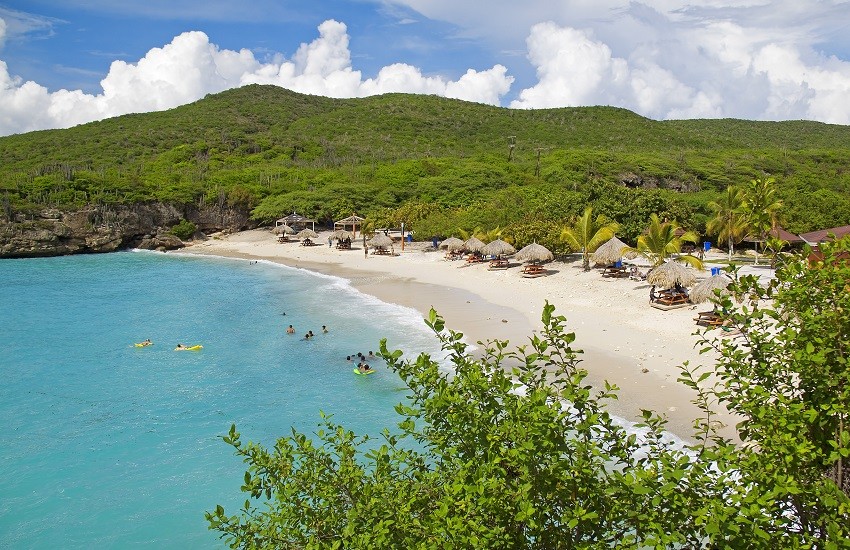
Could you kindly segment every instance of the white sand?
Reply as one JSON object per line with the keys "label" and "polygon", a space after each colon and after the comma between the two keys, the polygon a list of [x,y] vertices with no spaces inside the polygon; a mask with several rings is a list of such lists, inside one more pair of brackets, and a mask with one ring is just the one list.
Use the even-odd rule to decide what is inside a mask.
{"label": "white sand", "polygon": [[[549,263],[549,276],[532,279],[521,278],[519,266],[502,271],[488,271],[486,264],[468,265],[463,261],[445,261],[443,252],[426,252],[421,242],[406,246],[403,254],[399,243],[395,248],[396,256],[365,256],[359,241],[353,250],[341,251],[327,246],[326,234],[321,234],[316,246],[304,247],[295,242],[280,244],[267,228],[212,239],[192,245],[185,252],[249,258],[260,258],[345,277],[358,289],[386,301],[411,306],[425,314],[433,306],[446,320],[448,327],[462,332],[473,342],[492,338],[509,339],[512,345],[524,345],[534,330],[542,326],[540,318],[545,300],[556,306],[556,313],[567,317],[567,328],[576,333],[575,347],[584,350],[582,366],[590,372],[589,382],[600,387],[605,379],[621,388],[619,401],[611,404],[612,412],[633,421],[639,418],[641,409],[651,409],[668,417],[670,431],[686,439],[691,439],[693,421],[700,413],[691,402],[694,393],[677,381],[682,363],[705,364],[712,362],[710,354],[700,355],[695,347],[698,337],[693,334],[698,328],[693,319],[698,311],[712,309],[708,303],[665,312],[648,306],[649,286],[645,283],[624,279],[606,279],[596,270],[583,272],[580,259],[570,263]],[[724,435],[733,436],[734,418],[720,415],[720,421],[725,424]]]}

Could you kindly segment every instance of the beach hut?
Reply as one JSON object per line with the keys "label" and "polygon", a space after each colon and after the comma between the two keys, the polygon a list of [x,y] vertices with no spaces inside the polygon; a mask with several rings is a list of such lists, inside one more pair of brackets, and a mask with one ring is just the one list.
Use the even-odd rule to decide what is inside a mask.
{"label": "beach hut", "polygon": [[469,252],[476,253],[481,253],[481,252],[485,245],[481,240],[475,237],[470,237],[464,244],[464,249]]}
{"label": "beach hut", "polygon": [[673,287],[677,284],[683,287],[687,287],[693,284],[696,280],[696,271],[676,261],[668,261],[652,269],[647,276],[647,283],[662,288],[669,288]]}
{"label": "beach hut", "polygon": [[330,238],[334,240],[339,240],[352,239],[356,237],[350,232],[346,230],[342,229],[337,229],[331,233]]}
{"label": "beach hut", "polygon": [[630,247],[615,236],[610,239],[600,246],[591,256],[593,263],[597,265],[610,265],[622,259],[624,250]]}
{"label": "beach hut", "polygon": [[383,233],[379,233],[367,242],[368,246],[374,249],[374,254],[386,254],[393,244],[393,239]]}
{"label": "beach hut", "polygon": [[527,261],[534,264],[540,264],[547,261],[551,261],[554,257],[552,252],[545,247],[536,243],[525,246],[513,256],[516,260],[523,261]]}
{"label": "beach hut", "polygon": [[361,228],[362,223],[365,219],[354,214],[353,215],[338,221],[334,222],[334,230],[346,230],[351,226],[351,231],[353,235],[351,239],[356,238],[358,228]]}
{"label": "beach hut", "polygon": [[487,256],[492,256],[497,257],[508,256],[516,253],[516,249],[512,245],[501,239],[497,239],[487,244],[481,249],[481,253]]}
{"label": "beach hut", "polygon": [[458,238],[454,237],[450,237],[444,241],[440,244],[440,248],[446,248],[450,252],[455,252],[464,249],[464,241]]}
{"label": "beach hut", "polygon": [[318,234],[314,231],[310,229],[303,229],[302,231],[298,232],[295,236],[298,240],[303,242],[308,241],[312,242],[312,240],[318,238]]}
{"label": "beach hut", "polygon": [[696,304],[708,301],[715,297],[715,290],[720,290],[720,294],[729,294],[728,286],[732,281],[726,274],[716,274],[697,283],[691,290],[689,294],[691,302]]}
{"label": "beach hut", "polygon": [[276,225],[274,229],[272,230],[273,234],[280,235],[290,235],[295,233],[295,230],[289,226],[285,224],[279,224],[281,225]]}
{"label": "beach hut", "polygon": [[836,239],[840,239],[846,235],[850,234],[850,225],[835,227],[801,234],[799,237],[808,244],[812,246],[815,246],[823,242],[833,241],[833,235]]}
{"label": "beach hut", "polygon": [[310,224],[311,229],[315,230],[315,220],[310,219],[293,212],[293,213],[276,221],[276,226],[283,225],[287,225],[295,229],[304,229]]}

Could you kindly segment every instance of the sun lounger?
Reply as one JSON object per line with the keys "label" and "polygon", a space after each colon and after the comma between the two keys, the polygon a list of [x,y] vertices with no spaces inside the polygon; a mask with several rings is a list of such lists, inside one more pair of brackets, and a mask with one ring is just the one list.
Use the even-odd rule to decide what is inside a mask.
{"label": "sun lounger", "polygon": [[543,267],[543,266],[535,264],[527,264],[522,268],[521,273],[522,276],[528,278],[534,278],[547,275],[547,274]]}
{"label": "sun lounger", "polygon": [[603,269],[602,276],[609,278],[621,278],[628,277],[629,273],[625,267],[621,266],[620,267],[614,266],[608,266]]}
{"label": "sun lounger", "polygon": [[506,259],[494,259],[489,262],[488,270],[496,270],[507,269],[509,266],[509,261]]}

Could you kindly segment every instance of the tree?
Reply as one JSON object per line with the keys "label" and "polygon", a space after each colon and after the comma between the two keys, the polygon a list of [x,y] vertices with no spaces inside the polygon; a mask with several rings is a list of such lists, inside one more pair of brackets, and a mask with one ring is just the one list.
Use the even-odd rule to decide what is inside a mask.
{"label": "tree", "polygon": [[667,221],[661,222],[657,214],[650,214],[650,224],[644,234],[638,237],[636,247],[629,249],[644,256],[652,262],[654,267],[660,265],[669,257],[678,254],[677,260],[701,269],[703,263],[693,255],[680,255],[683,243],[688,242],[695,243],[699,242],[699,236],[694,231],[682,231],[677,222],[673,221]]}
{"label": "tree", "polygon": [[765,249],[770,251],[772,256],[771,261],[771,269],[775,270],[778,262],[780,252],[790,244],[785,240],[777,236],[769,234],[765,239]]}
{"label": "tree", "polygon": [[709,234],[716,235],[719,241],[726,241],[728,249],[729,259],[731,263],[735,244],[741,241],[746,235],[749,227],[743,210],[744,198],[743,192],[736,186],[728,186],[725,192],[718,201],[709,201],[708,206],[714,213],[714,217],[709,220],[706,228]]}
{"label": "tree", "polygon": [[756,266],[758,262],[758,244],[764,241],[769,231],[776,226],[782,205],[782,201],[777,198],[775,182],[773,178],[760,179],[755,177],[744,189],[742,209],[753,238],[756,239]]}
{"label": "tree", "polygon": [[588,206],[583,214],[575,220],[571,226],[563,228],[561,232],[561,240],[566,243],[575,250],[581,251],[583,262],[582,266],[585,271],[590,271],[589,255],[605,242],[613,237],[618,228],[618,224],[602,215],[597,216],[594,220],[592,213],[592,207]]}
{"label": "tree", "polygon": [[[727,472],[737,478],[726,496],[729,506],[758,511],[748,517],[749,529],[756,539],[786,535],[785,547],[846,548],[850,542],[850,365],[850,261],[850,238],[823,245],[823,262],[808,263],[808,250],[778,267],[775,277],[765,288],[755,276],[737,277],[731,288],[732,294],[745,297],[744,305],[737,306],[727,297],[721,300],[728,327],[738,336],[704,337],[702,343],[717,352],[718,362],[703,369],[686,369],[682,380],[700,392],[700,403],[707,416],[702,424],[706,434],[710,434],[710,403],[715,403],[742,419],[736,428],[743,445],[738,446],[715,435],[709,437],[716,445],[705,457],[715,463],[719,472]],[[718,531],[742,525],[741,518],[719,510],[727,505],[715,502]],[[700,389],[694,381],[712,376],[719,381],[709,389]]]}

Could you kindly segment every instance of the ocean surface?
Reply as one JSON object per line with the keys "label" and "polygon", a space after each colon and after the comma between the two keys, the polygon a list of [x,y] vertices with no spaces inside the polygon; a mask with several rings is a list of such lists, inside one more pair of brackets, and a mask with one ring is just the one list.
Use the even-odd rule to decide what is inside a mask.
{"label": "ocean surface", "polygon": [[[370,362],[379,371],[369,376],[356,376],[345,356],[376,351],[382,337],[409,357],[421,351],[437,353],[439,345],[416,311],[381,302],[352,289],[345,280],[263,262],[143,252],[0,261],[0,413],[3,451],[0,455],[0,548],[224,548],[216,532],[209,531],[203,513],[221,503],[232,515],[247,498],[239,489],[246,466],[220,438],[234,422],[244,439],[271,445],[294,428],[311,434],[320,420],[320,410],[359,434],[378,435],[398,422],[393,406],[404,399],[403,383],[379,359]],[[174,352],[176,344],[203,344],[203,350]],[[131,344],[150,338],[155,345],[138,349]],[[317,335],[310,341],[302,339],[308,329]],[[293,336],[284,332],[290,323],[297,330]]]}

